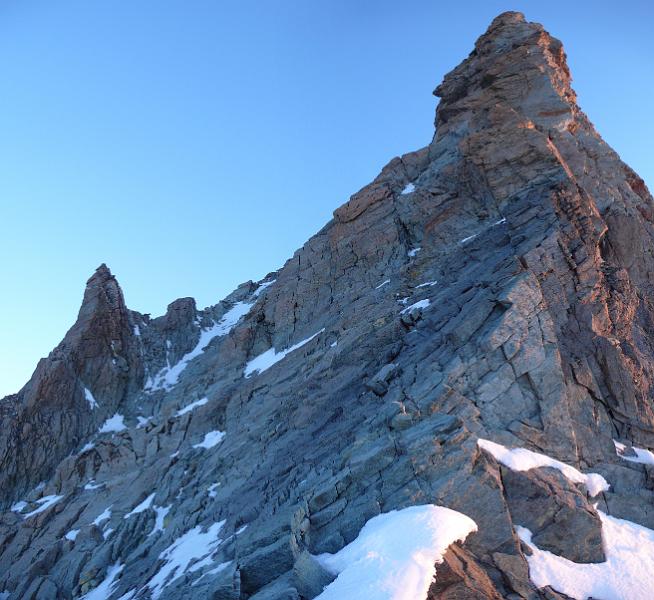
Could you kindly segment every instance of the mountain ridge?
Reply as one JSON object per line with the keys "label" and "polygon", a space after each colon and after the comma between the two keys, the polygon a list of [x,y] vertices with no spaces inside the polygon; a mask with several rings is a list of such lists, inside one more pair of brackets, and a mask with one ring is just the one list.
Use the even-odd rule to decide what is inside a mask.
{"label": "mountain ridge", "polygon": [[[126,307],[118,283],[104,264],[89,279],[77,322],[18,394],[2,399],[0,437],[0,588],[11,598],[81,598],[105,585],[111,598],[189,598],[295,600],[319,597],[335,577],[315,557],[347,547],[374,516],[426,503],[447,507],[474,519],[478,530],[447,549],[426,598],[566,598],[565,590],[536,585],[529,576],[528,542],[580,564],[603,563],[609,550],[602,543],[604,513],[654,529],[654,493],[648,468],[626,459],[631,445],[654,447],[652,396],[654,307],[649,300],[654,274],[652,198],[642,180],[604,143],[577,104],[561,43],[516,12],[497,16],[470,55],[437,86],[436,134],[429,146],[390,160],[378,177],[334,211],[334,217],[278,270],[257,283],[247,281],[216,305],[198,311],[192,298],[174,300],[165,315],[152,319]],[[175,576],[164,558],[197,527],[206,535],[232,531]],[[542,469],[516,470],[497,457],[502,453],[482,440],[549,456]],[[594,490],[555,461],[597,473],[611,487]],[[613,439],[626,444],[618,453]]]}

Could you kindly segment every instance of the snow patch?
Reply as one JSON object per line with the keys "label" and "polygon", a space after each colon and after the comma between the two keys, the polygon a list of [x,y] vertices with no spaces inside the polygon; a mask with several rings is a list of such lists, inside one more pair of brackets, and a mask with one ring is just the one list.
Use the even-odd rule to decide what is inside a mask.
{"label": "snow patch", "polygon": [[424,287],[429,287],[434,286],[438,283],[435,279],[434,281],[431,281],[425,282],[416,286],[416,289]]}
{"label": "snow patch", "polygon": [[82,454],[94,448],[95,447],[93,443],[91,442],[89,442],[82,447],[79,453],[80,454]]}
{"label": "snow patch", "polygon": [[400,312],[400,314],[403,314],[411,311],[415,309],[421,309],[429,307],[430,303],[430,299],[423,299],[407,307]]}
{"label": "snow patch", "polygon": [[94,397],[92,393],[88,388],[84,387],[84,392],[85,398],[87,401],[91,410],[93,410],[99,407],[99,405]]}
{"label": "snow patch", "polygon": [[113,565],[108,567],[105,579],[95,588],[80,598],[80,600],[107,600],[112,594],[117,582],[117,578],[124,568],[124,565],[117,562]]}
{"label": "snow patch", "polygon": [[382,282],[382,283],[375,287],[377,288],[374,289],[380,289],[386,285],[390,283],[391,280],[390,279],[386,279],[386,280]]}
{"label": "snow patch", "polygon": [[475,522],[464,514],[447,508],[433,505],[421,505],[382,514],[372,518],[364,526],[355,540],[335,554],[321,554],[315,558],[327,569],[338,576],[315,600],[424,600],[435,575],[435,564],[442,562],[445,551],[454,541],[463,541],[472,532],[478,530]]}
{"label": "snow patch", "polygon": [[68,540],[73,541],[75,541],[80,531],[80,529],[73,529],[66,533],[64,537]]}
{"label": "snow patch", "polygon": [[416,188],[414,184],[412,183],[408,183],[403,190],[402,189],[401,195],[406,195],[414,192]]}
{"label": "snow patch", "polygon": [[217,497],[217,495],[216,488],[220,486],[220,483],[213,483],[207,490],[209,498],[213,498]]}
{"label": "snow patch", "polygon": [[144,417],[140,415],[139,415],[135,418],[137,418],[137,429],[142,428],[143,428],[151,421],[153,417]]}
{"label": "snow patch", "polygon": [[606,480],[601,475],[594,473],[584,474],[573,467],[543,454],[538,453],[522,448],[509,449],[502,445],[491,441],[479,438],[477,442],[478,446],[492,455],[498,462],[515,471],[525,471],[540,467],[550,467],[559,470],[566,478],[575,483],[581,483],[585,485],[591,497],[608,490],[610,486]]}
{"label": "snow patch", "polygon": [[49,495],[41,498],[35,502],[39,505],[36,509],[29,512],[22,517],[25,519],[27,519],[38,514],[45,511],[64,497],[61,495]]}
{"label": "snow patch", "polygon": [[153,493],[145,499],[131,511],[124,516],[124,519],[127,519],[132,516],[143,512],[151,507],[153,501],[156,494]]}
{"label": "snow patch", "polygon": [[616,449],[616,454],[626,461],[644,464],[654,465],[654,453],[646,449],[635,447],[634,446],[630,447],[636,455],[634,457],[624,453],[627,452],[627,446],[614,440],[614,444]]}
{"label": "snow patch", "polygon": [[104,484],[102,483],[96,484],[94,479],[85,484],[84,486],[84,490],[90,491],[98,489],[104,486]]}
{"label": "snow patch", "polygon": [[540,549],[532,541],[532,533],[527,529],[516,525],[516,531],[520,538],[532,549],[532,556],[526,556],[531,580],[539,588],[549,585],[556,590],[576,599],[583,600],[590,597],[608,600],[651,600],[654,587],[654,531],[626,520],[618,519],[597,511],[602,523],[602,539],[607,561],[600,563],[580,564]]}
{"label": "snow patch", "polygon": [[458,243],[463,244],[465,244],[470,241],[477,237],[478,237],[479,234],[477,233],[470,236],[464,238]]}
{"label": "snow patch", "polygon": [[287,356],[287,355],[303,346],[325,331],[325,327],[318,331],[318,332],[286,349],[277,352],[273,347],[253,359],[246,364],[243,375],[247,378],[256,372],[258,374],[263,372]]}
{"label": "snow patch", "polygon": [[165,587],[180,577],[188,571],[194,572],[212,562],[211,557],[223,541],[218,537],[226,521],[222,521],[211,525],[204,533],[199,525],[188,531],[178,538],[167,548],[160,553],[159,559],[164,560],[164,564],[145,586],[150,589],[153,600],[157,600],[162,593]]}
{"label": "snow patch", "polygon": [[412,258],[415,257],[418,252],[421,251],[421,247],[417,247],[412,249],[407,252],[407,256]]}
{"label": "snow patch", "polygon": [[103,522],[110,519],[111,517],[111,507],[108,507],[92,522],[92,524],[98,526]]}
{"label": "snow patch", "polygon": [[106,420],[99,430],[99,433],[120,432],[125,430],[126,426],[124,422],[124,416],[117,413],[110,418]]}
{"label": "snow patch", "polygon": [[21,512],[27,507],[28,503],[24,501],[18,501],[11,506],[10,509],[12,512],[16,512],[20,513]]}
{"label": "snow patch", "polygon": [[207,404],[209,400],[208,400],[207,396],[203,398],[198,400],[177,411],[175,414],[176,417],[179,417],[192,411],[196,408]]}
{"label": "snow patch", "polygon": [[149,536],[153,535],[158,531],[164,531],[164,522],[165,518],[170,511],[173,505],[169,505],[165,507],[153,506],[156,515],[154,529],[150,532]]}
{"label": "snow patch", "polygon": [[220,431],[213,431],[206,433],[203,441],[197,444],[193,445],[193,448],[200,448],[209,449],[219,444],[225,436],[225,432]]}

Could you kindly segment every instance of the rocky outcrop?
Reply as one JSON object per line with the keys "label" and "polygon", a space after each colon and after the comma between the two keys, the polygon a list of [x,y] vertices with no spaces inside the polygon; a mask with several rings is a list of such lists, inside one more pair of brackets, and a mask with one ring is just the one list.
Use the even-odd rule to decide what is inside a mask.
{"label": "rocky outcrop", "polygon": [[4,399],[0,404],[0,501],[6,503],[52,475],[55,466],[110,415],[130,393],[134,393],[142,382],[142,370],[133,338],[129,315],[119,285],[106,266],[102,264],[88,281],[77,321],[62,341],[47,358],[40,361],[31,379],[18,394]]}
{"label": "rocky outcrop", "polygon": [[[334,218],[275,273],[256,284],[249,281],[218,305],[199,311],[192,299],[177,300],[159,319],[126,310],[118,285],[104,266],[90,279],[78,322],[19,394],[2,400],[0,487],[7,509],[0,516],[0,587],[12,599],[78,598],[97,588],[112,598],[202,598],[275,600],[313,598],[334,577],[313,557],[337,552],[356,538],[366,522],[378,514],[419,504],[439,504],[469,515],[479,527],[462,545],[452,545],[437,568],[429,598],[565,598],[559,590],[534,587],[517,527],[528,527],[537,546],[583,564],[605,560],[598,510],[654,527],[652,480],[648,468],[616,455],[613,438],[645,448],[654,446],[652,304],[652,198],[644,184],[602,140],[577,105],[561,43],[517,12],[497,17],[466,60],[441,82],[434,138],[428,147],[392,160],[372,182],[334,212]],[[603,474],[612,485],[591,499],[584,485],[545,467],[520,472],[504,465],[478,445],[479,438],[539,452],[579,469]],[[99,406],[93,409],[83,390],[87,387]],[[175,552],[188,549],[186,564]]]}

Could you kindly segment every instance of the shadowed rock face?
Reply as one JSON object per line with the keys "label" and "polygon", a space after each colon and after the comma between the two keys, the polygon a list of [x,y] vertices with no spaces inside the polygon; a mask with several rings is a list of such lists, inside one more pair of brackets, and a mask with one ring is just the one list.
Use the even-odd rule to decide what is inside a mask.
{"label": "shadowed rock face", "polygon": [[[136,597],[276,600],[314,598],[331,578],[310,556],[338,550],[355,538],[366,521],[381,512],[428,502],[448,506],[475,519],[479,531],[447,552],[428,598],[564,598],[554,590],[534,588],[514,525],[529,526],[538,545],[578,562],[602,561],[601,523],[583,488],[546,469],[512,473],[476,446],[478,437],[528,448],[606,477],[613,487],[594,500],[603,511],[654,528],[650,472],[616,456],[612,439],[654,447],[654,419],[651,384],[654,370],[652,199],[641,179],[605,144],[576,104],[561,43],[516,12],[497,17],[468,58],[437,87],[436,135],[428,147],[392,160],[376,179],[334,212],[334,218],[264,282],[243,284],[223,302],[199,312],[191,298],[173,302],[165,316],[154,319],[126,309],[118,284],[103,265],[89,281],[78,321],[19,393],[0,402],[0,582],[10,599],[75,599],[114,577],[113,600],[133,590]],[[216,545],[179,572],[166,565],[180,539],[216,532]],[[61,497],[42,512],[24,517],[50,495]],[[246,364],[258,356],[267,369],[245,373]]]}

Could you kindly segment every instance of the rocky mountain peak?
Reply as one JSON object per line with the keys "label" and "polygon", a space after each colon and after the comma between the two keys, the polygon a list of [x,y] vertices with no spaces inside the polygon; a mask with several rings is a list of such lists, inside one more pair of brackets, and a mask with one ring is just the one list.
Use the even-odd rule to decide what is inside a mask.
{"label": "rocky mountain peak", "polygon": [[523,15],[517,12],[506,12],[496,18],[485,33],[478,39],[470,56],[445,77],[433,93],[441,98],[437,113],[436,129],[451,130],[457,127],[452,120],[458,123],[474,113],[478,119],[485,117],[490,125],[496,124],[498,120],[520,122],[522,127],[536,127],[547,130],[552,128],[565,129],[577,111],[575,94],[570,85],[571,79],[562,44],[543,29],[542,25],[526,21]]}

